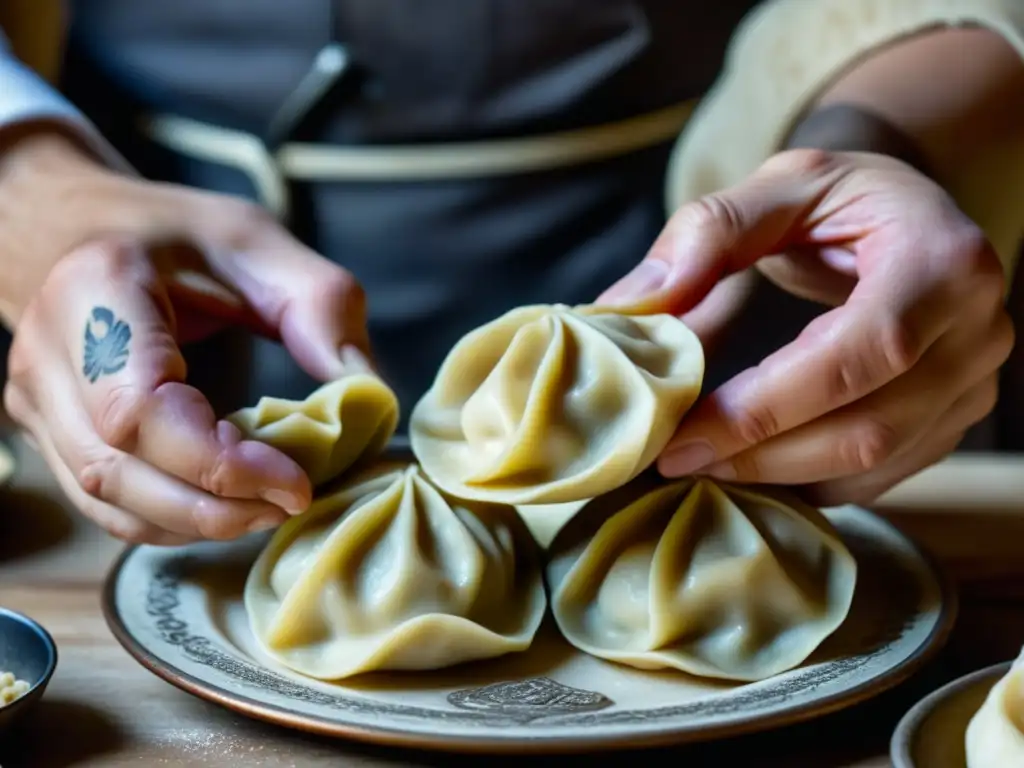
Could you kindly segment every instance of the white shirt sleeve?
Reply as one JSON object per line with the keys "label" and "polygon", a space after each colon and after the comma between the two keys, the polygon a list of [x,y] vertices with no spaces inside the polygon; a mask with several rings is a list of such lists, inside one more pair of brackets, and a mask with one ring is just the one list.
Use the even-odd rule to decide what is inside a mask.
{"label": "white shirt sleeve", "polygon": [[31,121],[46,120],[53,121],[74,132],[97,157],[101,161],[118,170],[132,174],[136,173],[127,162],[109,143],[86,117],[55,89],[12,54],[4,36],[0,32],[0,128]]}

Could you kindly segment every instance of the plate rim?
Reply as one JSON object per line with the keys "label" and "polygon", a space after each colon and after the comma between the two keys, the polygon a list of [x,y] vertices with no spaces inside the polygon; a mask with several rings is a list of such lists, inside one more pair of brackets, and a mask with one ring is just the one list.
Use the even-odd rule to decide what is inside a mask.
{"label": "plate rim", "polygon": [[920,728],[937,709],[939,704],[977,683],[990,678],[997,682],[1010,671],[1014,663],[1012,660],[995,664],[967,673],[948,682],[919,700],[900,719],[890,740],[890,758],[896,768],[918,768],[912,750],[914,737]]}
{"label": "plate rim", "polygon": [[304,714],[205,682],[149,651],[126,627],[115,602],[118,579],[129,556],[143,545],[132,544],[126,547],[113,562],[105,578],[101,595],[101,608],[105,622],[118,644],[146,670],[186,693],[252,719],[311,734],[390,748],[426,750],[453,754],[549,755],[671,746],[710,741],[768,731],[799,724],[855,706],[901,685],[937,655],[948,641],[959,612],[959,593],[950,575],[933,556],[883,516],[859,505],[840,505],[870,516],[896,534],[928,568],[939,590],[941,605],[935,626],[924,641],[907,658],[883,674],[847,689],[777,713],[760,715],[735,723],[722,723],[688,731],[672,730],[643,734],[641,745],[636,738],[620,734],[532,738],[520,735],[512,736],[490,735],[483,736],[413,733],[401,728],[344,723],[309,714]]}

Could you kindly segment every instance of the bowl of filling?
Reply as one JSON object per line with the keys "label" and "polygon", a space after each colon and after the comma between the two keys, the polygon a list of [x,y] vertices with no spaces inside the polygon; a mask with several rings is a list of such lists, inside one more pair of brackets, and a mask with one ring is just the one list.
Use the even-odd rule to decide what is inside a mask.
{"label": "bowl of filling", "polygon": [[0,734],[41,699],[57,665],[57,649],[52,637],[43,627],[29,617],[14,611],[0,607]]}

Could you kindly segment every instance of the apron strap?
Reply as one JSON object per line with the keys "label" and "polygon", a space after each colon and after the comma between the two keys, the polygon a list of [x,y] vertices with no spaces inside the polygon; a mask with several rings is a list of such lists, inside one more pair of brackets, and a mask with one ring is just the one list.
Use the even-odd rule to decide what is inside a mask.
{"label": "apron strap", "polygon": [[358,181],[424,181],[490,177],[550,170],[618,157],[677,139],[695,107],[696,100],[692,100],[617,122],[551,134],[505,140],[401,146],[346,147],[289,141],[272,150],[258,135],[208,124],[176,115],[162,114],[146,116],[139,123],[143,135],[166,148],[192,158],[230,167],[249,176],[263,205],[280,219],[288,219],[291,210],[287,181],[319,182]]}

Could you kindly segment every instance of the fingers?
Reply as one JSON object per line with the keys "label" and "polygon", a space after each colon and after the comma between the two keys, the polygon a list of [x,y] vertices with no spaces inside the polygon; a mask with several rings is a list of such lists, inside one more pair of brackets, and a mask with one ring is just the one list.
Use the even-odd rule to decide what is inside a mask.
{"label": "fingers", "polygon": [[761,364],[734,377],[689,413],[661,458],[658,469],[672,476],[695,472],[857,400],[909,371],[945,329],[943,323],[909,322],[900,318],[900,313],[873,306],[860,311],[846,306],[814,319],[795,341],[769,356]]}
{"label": "fingers", "polygon": [[[96,435],[104,443],[189,484],[220,496],[243,499],[264,499],[294,514],[308,506],[312,491],[307,477],[294,461],[264,444],[242,440],[236,428],[226,422],[218,423],[204,395],[184,383],[185,365],[174,338],[173,316],[159,276],[142,251],[122,244],[97,244],[71,255],[55,269],[44,291],[55,297],[47,322],[61,336],[69,361],[67,373],[77,386],[65,396],[83,405]],[[53,390],[58,373],[51,365],[45,386]],[[66,462],[81,464],[80,457],[65,455]],[[61,404],[51,404],[48,414]],[[51,425],[57,431],[61,422]]]}
{"label": "fingers", "polygon": [[170,532],[137,516],[107,504],[87,494],[59,455],[44,425],[32,409],[23,392],[16,385],[8,383],[4,390],[4,406],[7,411],[25,430],[26,438],[43,457],[51,468],[59,485],[72,504],[86,516],[116,538],[131,543],[171,546],[189,543],[194,538]]}
{"label": "fingers", "polygon": [[[963,410],[952,407],[967,390],[989,396],[988,408],[994,405],[994,371],[1001,364],[1005,346],[995,332],[976,369],[960,365],[965,352],[952,343],[938,344],[913,371],[859,401],[753,447],[701,472],[720,479],[754,483],[795,484],[814,483],[872,472],[891,463],[913,447],[924,434],[932,432],[936,424],[963,417]],[[967,415],[982,419],[988,411],[978,414],[968,410]],[[970,423],[955,423],[955,430],[965,430]],[[980,381],[977,370],[984,372]],[[983,399],[974,405],[985,405]]]}
{"label": "fingers", "polygon": [[[927,423],[928,413],[919,413],[922,402],[930,402],[940,409],[1005,363],[1014,343],[1014,328],[1002,304],[1002,276],[983,265],[955,281],[956,287],[915,296],[913,275],[880,286],[878,281],[865,279],[857,287],[849,303],[814,320],[795,341],[721,387],[687,417],[659,461],[659,469],[669,477],[701,471],[718,462],[731,461],[744,452],[747,472],[770,455],[773,439],[834,411],[844,421],[842,429],[830,438],[819,432],[819,446],[832,443],[833,449],[819,454],[813,465],[800,463],[805,470],[826,471],[826,463],[835,471],[858,471],[858,464],[906,443],[907,431]],[[893,397],[883,394],[869,398],[911,370],[915,377],[898,386]],[[796,447],[802,438],[799,433],[781,443],[794,451],[812,451]],[[852,412],[861,416],[850,419],[848,405],[863,400]],[[968,262],[976,258],[968,249],[961,258]],[[984,247],[976,253],[980,262],[987,259]],[[755,455],[751,449],[764,443],[765,450]]]}
{"label": "fingers", "polygon": [[166,383],[148,395],[143,418],[138,423],[137,439],[133,453],[138,458],[190,484],[221,497],[241,499],[263,499],[293,515],[307,508],[312,498],[312,487],[307,476],[295,461],[260,441],[244,440],[239,430],[228,421],[218,421],[208,401],[194,388],[179,383]]}
{"label": "fingers", "polygon": [[[302,245],[265,214],[244,205],[232,209],[245,226],[241,233],[226,238],[221,230],[205,246],[211,267],[218,276],[240,292],[264,323],[275,329],[298,364],[317,380],[325,381],[340,377],[347,371],[342,351],[350,347],[369,355],[365,297],[360,285],[349,272]],[[237,247],[225,247],[225,242],[233,242]]]}
{"label": "fingers", "polygon": [[68,377],[58,377],[51,372],[50,387],[37,391],[38,417],[29,420],[34,434],[54,470],[66,476],[62,484],[77,503],[100,524],[120,537],[135,540],[140,535],[128,520],[135,517],[166,532],[189,538],[230,538],[281,523],[288,514],[275,505],[262,501],[221,498],[167,474],[143,460],[107,444],[95,431],[78,395],[76,383]]}
{"label": "fingers", "polygon": [[869,504],[894,486],[939,461],[954,451],[968,429],[990,413],[997,399],[997,378],[992,376],[975,387],[954,403],[946,417],[940,421],[904,454],[863,474],[844,477],[829,481],[811,484],[801,489],[801,495],[810,502],[819,506],[833,506],[845,503]]}
{"label": "fingers", "polygon": [[640,265],[602,295],[598,303],[617,305],[640,305],[652,312],[684,313],[696,306],[722,277],[749,267],[763,256],[781,252],[798,241],[806,220],[843,171],[828,153],[801,150],[779,154],[741,183],[724,191],[684,205],[675,213]]}

